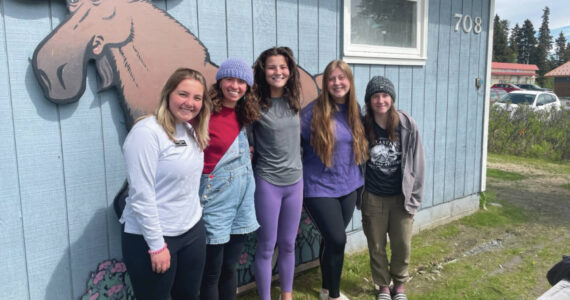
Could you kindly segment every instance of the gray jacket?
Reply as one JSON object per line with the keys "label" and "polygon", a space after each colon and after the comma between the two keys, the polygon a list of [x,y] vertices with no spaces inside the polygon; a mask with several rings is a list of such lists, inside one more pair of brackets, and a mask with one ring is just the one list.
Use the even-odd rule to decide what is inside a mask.
{"label": "gray jacket", "polygon": [[[417,125],[414,119],[404,111],[398,111],[400,120],[400,134],[402,153],[401,167],[402,171],[402,190],[405,200],[405,209],[410,214],[415,215],[422,201],[425,169],[425,164],[423,147]],[[362,170],[365,171],[365,164],[362,164]],[[360,203],[357,203],[358,208],[360,208]],[[361,197],[359,197],[358,202],[360,202]]]}
{"label": "gray jacket", "polygon": [[400,133],[402,152],[402,158],[401,165],[403,178],[402,181],[402,190],[405,200],[405,208],[410,214],[414,215],[421,204],[423,195],[423,191],[425,171],[425,165],[424,152],[420,136],[417,125],[414,119],[405,112],[398,110],[401,129]]}

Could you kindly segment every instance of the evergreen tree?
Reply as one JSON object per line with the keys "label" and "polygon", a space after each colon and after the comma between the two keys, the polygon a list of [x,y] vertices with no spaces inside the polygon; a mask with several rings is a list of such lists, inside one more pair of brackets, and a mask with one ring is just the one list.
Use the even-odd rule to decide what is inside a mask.
{"label": "evergreen tree", "polygon": [[569,41],[566,45],[566,50],[564,60],[564,62],[566,62],[570,61],[570,43]]}
{"label": "evergreen tree", "polygon": [[531,52],[533,57],[532,61],[539,67],[537,80],[541,86],[544,82],[544,74],[552,69],[548,60],[548,56],[551,49],[552,51],[552,36],[550,35],[549,24],[549,15],[550,11],[548,5],[543,9],[542,22],[540,29],[539,27],[538,39],[538,43],[533,54],[531,50]]}
{"label": "evergreen tree", "polygon": [[561,65],[566,62],[566,54],[567,50],[566,45],[567,42],[563,32],[560,32],[559,37],[555,40],[556,50],[552,60],[553,67],[555,68]]}
{"label": "evergreen tree", "polygon": [[497,14],[494,19],[494,24],[493,47],[493,61],[498,62],[511,62],[511,50],[508,44],[508,20],[501,20]]}
{"label": "evergreen tree", "polygon": [[534,54],[536,53],[535,49],[537,45],[537,41],[535,36],[536,32],[532,23],[529,19],[526,19],[518,32],[516,39],[518,52],[517,58],[517,62],[523,64],[534,64],[533,60],[537,57]]}
{"label": "evergreen tree", "polygon": [[518,23],[511,29],[511,33],[509,37],[509,47],[511,50],[511,62],[517,62],[518,52],[519,35],[520,29]]}

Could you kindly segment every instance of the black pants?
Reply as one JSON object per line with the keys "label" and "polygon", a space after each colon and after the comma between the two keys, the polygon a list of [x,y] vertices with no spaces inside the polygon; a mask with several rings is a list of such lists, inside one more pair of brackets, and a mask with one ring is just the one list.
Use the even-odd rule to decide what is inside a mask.
{"label": "black pants", "polygon": [[173,300],[184,299],[197,299],[203,270],[206,251],[204,222],[201,220],[183,235],[172,237],[164,237],[171,255],[170,267],[165,273],[159,274],[152,270],[148,246],[142,235],[122,233],[122,250],[123,256],[136,298],[140,300],[156,300],[167,299],[170,295]]}
{"label": "black pants", "polygon": [[206,246],[206,263],[203,276],[202,284],[200,290],[200,299],[205,300],[232,300],[236,298],[237,280],[237,267],[239,258],[246,240],[246,235],[230,235],[230,241],[224,244]]}
{"label": "black pants", "polygon": [[322,288],[329,290],[329,297],[335,298],[340,296],[340,282],[344,258],[344,252],[346,241],[346,234],[345,230],[351,219],[354,211],[357,195],[355,191],[347,195],[336,198],[327,198],[317,197],[304,199],[304,205],[306,209],[322,236],[319,259],[320,259],[322,282]]}

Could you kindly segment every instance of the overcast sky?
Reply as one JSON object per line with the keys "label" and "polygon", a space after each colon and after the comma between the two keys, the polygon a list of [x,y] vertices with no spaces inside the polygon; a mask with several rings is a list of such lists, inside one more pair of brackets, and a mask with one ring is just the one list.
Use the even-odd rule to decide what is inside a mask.
{"label": "overcast sky", "polygon": [[536,31],[542,25],[542,16],[544,7],[548,6],[550,10],[549,27],[551,29],[558,28],[570,25],[570,0],[495,0],[495,14],[498,14],[500,18],[509,20],[509,27],[511,28],[518,23],[520,27],[524,22],[525,19],[530,19]]}

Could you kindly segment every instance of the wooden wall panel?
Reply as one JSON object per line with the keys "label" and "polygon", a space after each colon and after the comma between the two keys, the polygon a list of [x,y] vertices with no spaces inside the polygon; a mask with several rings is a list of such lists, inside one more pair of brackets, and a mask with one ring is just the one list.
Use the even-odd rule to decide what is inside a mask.
{"label": "wooden wall panel", "polygon": [[9,71],[6,32],[4,27],[5,19],[2,1],[0,1],[0,71],[0,107],[0,160],[0,196],[0,221],[1,225],[0,238],[3,245],[0,249],[1,264],[4,273],[9,275],[4,277],[0,286],[3,290],[2,297],[6,299],[28,299],[28,283],[24,235],[22,219],[20,187],[15,140],[14,123]]}
{"label": "wooden wall panel", "polygon": [[328,0],[324,1],[318,1],[318,58],[317,71],[312,75],[319,73],[323,73],[326,66],[330,61],[338,58],[338,53],[337,40],[340,39],[340,32],[337,31],[338,27],[338,6],[341,4],[336,0]]}
{"label": "wooden wall panel", "polygon": [[[475,78],[480,77],[484,78],[484,73],[479,75],[479,50],[480,52],[479,42],[481,35],[476,35],[470,32],[470,40],[469,63],[470,67],[468,76],[464,76],[468,83],[468,104],[467,102],[468,109],[467,122],[468,126],[467,135],[465,185],[465,194],[467,195],[479,192],[474,189],[474,180],[476,171],[479,167],[474,166],[476,154],[481,149],[476,149],[477,128],[483,124],[476,124],[478,105],[477,97],[483,97],[484,92],[484,88],[477,90],[475,86]],[[479,14],[480,9],[473,8],[473,11],[475,11]],[[473,0],[474,6],[478,3],[479,0]]]}
{"label": "wooden wall panel", "polygon": [[189,0],[177,1],[177,4],[171,3],[175,1],[170,0],[167,4],[167,12],[175,19],[185,27],[197,37],[199,32],[198,27],[198,17],[197,4],[196,0]]}
{"label": "wooden wall panel", "polygon": [[254,53],[254,57],[257,58],[261,52],[268,48],[275,46],[277,42],[276,31],[276,11],[275,2],[271,1],[255,0],[253,2],[253,14],[254,22],[253,20]]}
{"label": "wooden wall panel", "polygon": [[318,24],[318,0],[304,0],[299,2],[299,44],[298,63],[310,74],[316,74],[320,73],[318,62],[319,48],[319,39],[318,35],[319,31],[317,24]]}
{"label": "wooden wall panel", "polygon": [[254,52],[253,45],[254,45],[252,36],[253,24],[251,1],[249,0],[233,0],[231,1],[226,1],[227,19],[227,31],[228,51],[228,57],[238,57],[244,59],[252,64],[256,57]]}
{"label": "wooden wall panel", "polygon": [[6,36],[11,94],[18,168],[21,196],[22,218],[24,228],[29,296],[33,299],[43,299],[52,290],[57,291],[60,299],[72,298],[70,269],[67,206],[63,172],[64,157],[62,157],[60,129],[58,121],[59,113],[57,106],[46,101],[31,70],[29,58],[40,41],[50,33],[52,27],[48,3],[5,1],[4,6]]}
{"label": "wooden wall panel", "polygon": [[436,91],[437,84],[438,56],[439,30],[438,21],[440,17],[440,0],[432,0],[429,4],[429,18],[430,25],[428,28],[428,39],[427,60],[425,65],[424,116],[423,133],[422,137],[425,155],[425,171],[424,198],[422,203],[422,207],[431,207],[434,203],[433,187],[435,179],[434,180],[435,132],[435,114],[437,94]]}
{"label": "wooden wall panel", "polygon": [[448,92],[446,83],[449,78],[449,68],[450,34],[452,30],[451,19],[452,21],[451,4],[451,0],[442,0],[440,4],[438,51],[437,55],[438,59],[437,82],[435,112],[435,125],[434,172],[433,194],[434,204],[439,204],[444,202],[444,182],[445,178],[446,148],[446,128],[447,104]]}
{"label": "wooden wall panel", "polygon": [[198,25],[200,41],[205,45],[210,55],[211,61],[219,65],[228,57],[228,48],[226,35],[227,33],[225,0],[198,0]]}
{"label": "wooden wall panel", "polygon": [[413,83],[411,101],[411,108],[409,112],[413,117],[417,123],[419,132],[423,136],[424,113],[425,103],[424,99],[425,95],[425,67],[417,66],[412,68],[412,81]]}
{"label": "wooden wall panel", "polygon": [[[470,127],[467,121],[467,117],[469,104],[469,95],[468,93],[470,80],[468,80],[470,65],[469,58],[471,43],[470,35],[466,34],[460,29],[460,51],[459,72],[461,77],[458,83],[458,89],[459,91],[458,100],[460,104],[457,111],[457,125],[456,160],[454,197],[459,198],[465,196],[465,178],[466,162],[467,140],[467,133]],[[464,0],[463,3],[461,13],[467,9],[471,10],[471,0]]]}
{"label": "wooden wall panel", "polygon": [[276,19],[277,41],[277,46],[287,46],[292,50],[295,56],[296,60],[298,60],[299,51],[298,12],[298,0],[293,1],[277,1],[276,6]]}
{"label": "wooden wall panel", "polygon": [[474,3],[473,15],[478,14],[482,19],[482,28],[484,29],[479,36],[478,43],[479,50],[478,55],[478,75],[484,82],[478,90],[476,101],[477,101],[477,114],[475,123],[477,132],[476,139],[476,143],[474,148],[475,154],[475,160],[473,166],[474,170],[473,183],[473,193],[479,192],[481,188],[481,168],[483,136],[483,124],[485,100],[485,81],[487,52],[487,44],[489,17],[489,1],[477,0]]}
{"label": "wooden wall panel", "polygon": [[[466,34],[460,30],[456,32],[453,28],[450,32],[450,37],[449,66],[447,92],[448,97],[447,102],[447,110],[445,134],[445,166],[443,184],[444,182],[444,203],[454,199],[455,185],[456,176],[460,178],[461,174],[455,174],[456,166],[456,156],[457,134],[458,116],[457,114],[459,103],[466,98],[459,96],[460,92],[458,86],[461,79],[459,71],[460,67],[461,37]],[[450,17],[457,13],[461,13],[463,9],[461,1],[452,1],[451,6],[451,10]]]}
{"label": "wooden wall panel", "polygon": [[399,82],[398,86],[396,99],[397,107],[402,110],[407,111],[405,112],[411,113],[412,95],[412,90],[415,86],[415,84],[412,80],[412,67],[408,66],[399,66],[399,74],[398,78]]}

